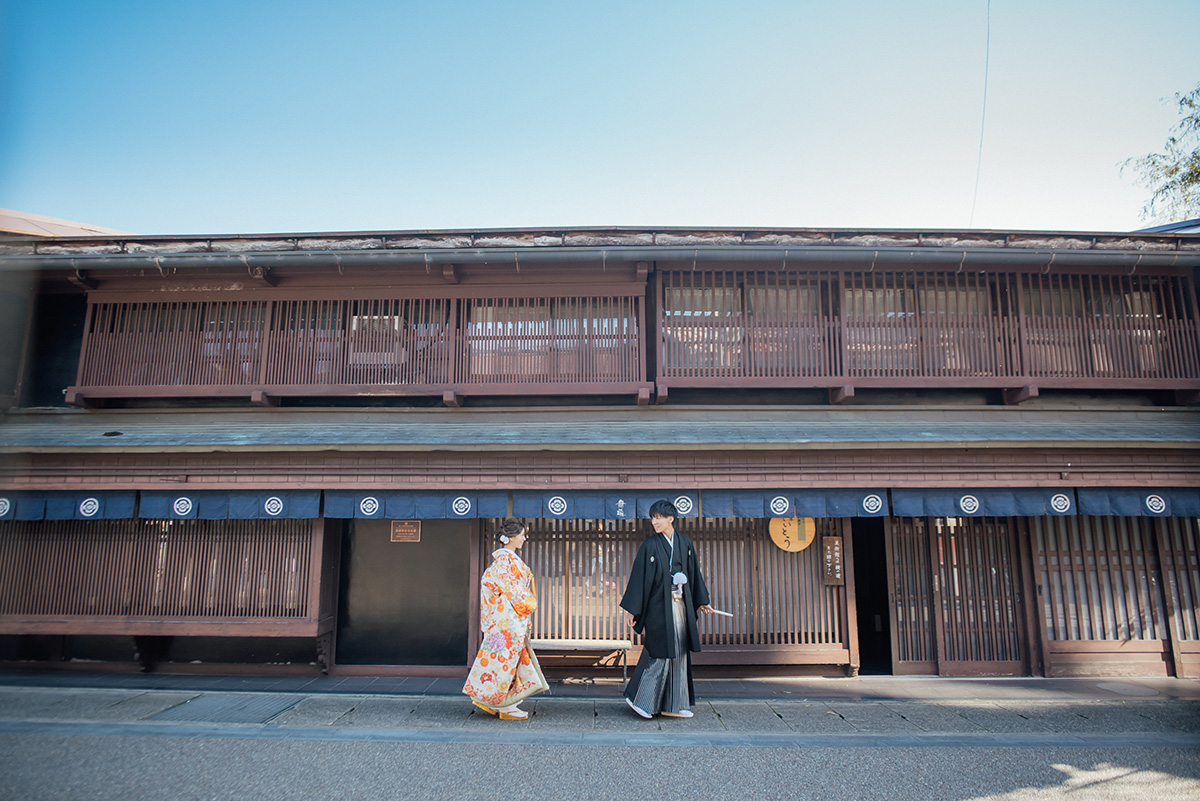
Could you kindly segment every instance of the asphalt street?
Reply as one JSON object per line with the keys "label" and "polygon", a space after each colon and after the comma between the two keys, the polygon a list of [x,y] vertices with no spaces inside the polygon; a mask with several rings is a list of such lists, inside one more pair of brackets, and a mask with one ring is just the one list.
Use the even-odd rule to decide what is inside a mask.
{"label": "asphalt street", "polygon": [[187,678],[116,682],[98,677],[57,682],[20,674],[0,674],[0,799],[287,799],[329,797],[345,799],[492,799],[525,797],[687,799],[710,798],[801,799],[1200,799],[1200,682],[1179,680],[979,681],[852,679],[754,685],[708,683],[691,720],[638,718],[620,701],[618,684],[555,685],[554,694],[527,701],[528,721],[502,721],[482,713],[435,681],[426,692],[338,692],[336,683],[259,689],[218,689]]}

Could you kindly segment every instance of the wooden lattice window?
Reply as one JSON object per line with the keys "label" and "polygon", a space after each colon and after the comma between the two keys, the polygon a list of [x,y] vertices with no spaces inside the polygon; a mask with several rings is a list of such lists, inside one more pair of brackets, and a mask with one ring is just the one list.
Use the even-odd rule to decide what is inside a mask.
{"label": "wooden lattice window", "polygon": [[[755,646],[765,649],[777,646],[845,647],[846,626],[843,617],[844,588],[824,585],[820,548],[815,547],[796,553],[781,551],[768,537],[765,519],[678,519],[677,528],[693,539],[715,605],[733,614],[733,618],[706,616],[701,625],[702,644],[716,646]],[[653,532],[645,521],[584,520],[530,520],[529,539],[520,554],[534,572],[540,603],[533,622],[537,638],[596,639],[627,639],[630,635],[619,606],[633,559],[641,542]],[[818,520],[818,536],[840,533],[838,520]],[[493,521],[485,538],[490,542],[498,521]]]}
{"label": "wooden lattice window", "polygon": [[0,618],[110,618],[152,620],[221,619],[225,620],[308,619],[312,526],[309,520],[130,520],[0,522]]}
{"label": "wooden lattice window", "polygon": [[1047,636],[1049,641],[1114,641],[1166,639],[1164,599],[1158,585],[1159,560],[1152,518],[1065,516],[1032,519]]}

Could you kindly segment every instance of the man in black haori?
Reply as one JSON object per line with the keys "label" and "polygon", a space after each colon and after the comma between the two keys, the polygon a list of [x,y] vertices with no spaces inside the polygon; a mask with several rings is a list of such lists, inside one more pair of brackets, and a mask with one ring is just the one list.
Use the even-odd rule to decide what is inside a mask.
{"label": "man in black haori", "polygon": [[638,550],[620,606],[625,610],[627,623],[634,631],[642,634],[643,651],[624,693],[627,703],[640,716],[648,719],[658,714],[675,717],[693,717],[690,708],[695,699],[689,651],[701,651],[697,620],[698,612],[711,613],[710,598],[691,539],[673,529],[677,510],[669,501],[659,500],[650,507],[650,519],[656,533],[645,540]]}

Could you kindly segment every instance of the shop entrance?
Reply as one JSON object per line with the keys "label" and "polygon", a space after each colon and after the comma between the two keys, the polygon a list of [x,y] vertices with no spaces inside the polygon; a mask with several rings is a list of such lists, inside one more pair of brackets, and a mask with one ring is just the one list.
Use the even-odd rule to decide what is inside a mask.
{"label": "shop entrance", "polygon": [[[748,666],[798,666],[815,673],[847,670],[851,661],[851,621],[847,611],[848,579],[844,585],[825,581],[823,539],[845,541],[852,535],[844,519],[817,519],[813,546],[799,551],[784,550],[770,538],[766,518],[684,518],[676,526],[693,540],[714,605],[730,616],[705,616],[699,629],[703,650],[693,655],[694,664],[740,672]],[[520,553],[535,575],[539,601],[533,628],[541,638],[602,640],[628,637],[632,642],[631,660],[637,660],[641,638],[629,635],[619,603],[638,547],[652,532],[647,521],[577,520],[531,520],[530,540]],[[850,569],[853,553],[846,552],[846,567]]]}
{"label": "shop entrance", "polygon": [[355,519],[343,541],[342,569],[336,651],[338,665],[462,665],[468,656],[469,602],[478,591],[470,580],[470,522],[458,520],[421,520],[419,537],[392,538],[389,520]]}
{"label": "shop entrance", "polygon": [[893,667],[896,674],[930,674],[956,676],[1028,675],[1029,666],[1016,537],[1012,518],[889,518],[888,540],[892,635],[895,640]]}
{"label": "shop entrance", "polygon": [[858,639],[860,654],[860,674],[883,675],[892,674],[892,660],[887,568],[888,564],[883,518],[855,518],[852,522],[854,580]]}

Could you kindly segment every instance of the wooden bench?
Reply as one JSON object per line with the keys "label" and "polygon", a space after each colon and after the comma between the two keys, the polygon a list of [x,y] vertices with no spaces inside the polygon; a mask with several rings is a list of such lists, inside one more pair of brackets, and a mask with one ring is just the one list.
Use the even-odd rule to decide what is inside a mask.
{"label": "wooden bench", "polygon": [[627,658],[632,645],[631,640],[597,639],[549,638],[545,639],[532,639],[530,643],[535,652],[546,651],[589,651],[604,652],[619,651],[621,655],[621,660],[623,679],[627,681]]}

